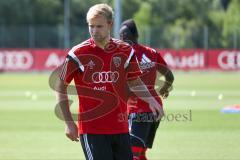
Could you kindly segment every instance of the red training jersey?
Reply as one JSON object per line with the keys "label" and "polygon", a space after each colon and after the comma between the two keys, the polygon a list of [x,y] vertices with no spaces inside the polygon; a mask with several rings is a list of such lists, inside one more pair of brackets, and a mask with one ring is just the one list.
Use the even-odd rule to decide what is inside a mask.
{"label": "red training jersey", "polygon": [[[162,101],[155,90],[154,87],[156,79],[157,72],[160,66],[161,67],[167,67],[166,63],[159,53],[155,50],[151,48],[138,44],[134,44],[132,47],[134,48],[137,58],[138,59],[140,68],[143,73],[140,78],[143,82],[148,88],[153,97],[158,101],[161,106],[162,106]],[[152,112],[150,108],[149,109],[149,104],[134,95],[133,95],[129,98],[128,103],[128,112],[131,113],[137,113]]]}
{"label": "red training jersey", "polygon": [[78,125],[80,134],[90,133],[91,134],[113,134],[128,133],[128,128],[127,115],[127,107],[128,89],[127,80],[131,80],[134,79],[141,74],[133,48],[129,45],[119,40],[111,39],[104,49],[96,46],[93,39],[89,39],[72,48],[68,53],[65,61],[62,67],[60,78],[68,85],[73,79],[74,81],[79,100],[79,106]]}

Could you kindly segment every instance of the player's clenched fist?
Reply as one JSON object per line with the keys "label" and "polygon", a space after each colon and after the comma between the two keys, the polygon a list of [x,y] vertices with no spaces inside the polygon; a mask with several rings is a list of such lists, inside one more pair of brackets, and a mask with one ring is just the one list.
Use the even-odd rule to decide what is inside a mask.
{"label": "player's clenched fist", "polygon": [[78,138],[79,138],[78,134],[78,130],[77,125],[73,122],[67,122],[66,126],[65,131],[66,136],[73,141],[79,141]]}

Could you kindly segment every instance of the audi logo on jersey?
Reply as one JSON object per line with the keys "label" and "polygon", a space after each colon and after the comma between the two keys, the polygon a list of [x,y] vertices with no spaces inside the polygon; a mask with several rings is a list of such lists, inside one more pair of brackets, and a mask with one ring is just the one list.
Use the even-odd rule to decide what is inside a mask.
{"label": "audi logo on jersey", "polygon": [[119,72],[115,71],[108,71],[106,72],[94,72],[92,75],[92,81],[95,83],[113,83],[117,82],[117,81],[119,77]]}

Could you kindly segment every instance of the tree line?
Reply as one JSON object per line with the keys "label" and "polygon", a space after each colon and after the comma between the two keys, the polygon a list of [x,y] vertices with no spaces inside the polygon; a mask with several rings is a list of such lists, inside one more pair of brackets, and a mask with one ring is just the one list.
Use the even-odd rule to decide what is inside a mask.
{"label": "tree line", "polygon": [[[140,34],[140,41],[145,43],[147,38],[150,46],[164,48],[202,48],[206,47],[213,48],[227,48],[231,47],[234,39],[240,41],[240,15],[240,0],[144,0],[122,0],[122,20],[133,18],[136,22],[139,28]],[[36,26],[58,26],[63,24],[64,18],[64,0],[0,0],[0,26],[25,26],[29,25]],[[86,14],[90,6],[91,6],[97,3],[107,3],[114,7],[114,0],[70,0],[70,26],[80,26],[79,31],[83,27],[87,27],[86,20]],[[77,38],[73,36],[71,37],[77,41],[81,41],[81,37]],[[83,33],[88,34],[86,28],[85,28]],[[207,46],[203,44],[206,42]]]}

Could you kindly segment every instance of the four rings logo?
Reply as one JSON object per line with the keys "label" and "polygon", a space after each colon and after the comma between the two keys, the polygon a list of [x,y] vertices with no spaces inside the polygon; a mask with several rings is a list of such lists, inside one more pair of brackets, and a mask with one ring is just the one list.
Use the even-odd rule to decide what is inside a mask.
{"label": "four rings logo", "polygon": [[33,57],[31,53],[27,51],[0,51],[0,69],[13,70],[26,70],[31,69],[31,68],[33,64]]}
{"label": "four rings logo", "polygon": [[218,63],[221,68],[226,69],[239,69],[240,67],[240,52],[228,51],[223,51],[223,53],[222,51],[218,57]]}
{"label": "four rings logo", "polygon": [[118,80],[119,76],[119,73],[117,71],[111,72],[113,71],[109,71],[105,72],[96,72],[92,74],[92,81],[95,83],[114,83]]}

